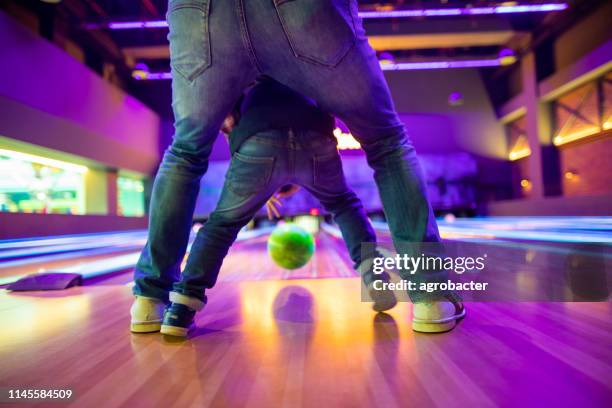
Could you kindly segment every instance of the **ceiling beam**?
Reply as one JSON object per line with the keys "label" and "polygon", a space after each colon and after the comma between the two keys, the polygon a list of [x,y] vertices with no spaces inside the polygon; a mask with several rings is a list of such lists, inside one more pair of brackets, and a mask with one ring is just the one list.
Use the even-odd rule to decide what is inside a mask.
{"label": "ceiling beam", "polygon": [[[380,51],[421,49],[444,48],[459,48],[477,46],[503,45],[508,43],[516,33],[510,30],[502,31],[455,33],[414,34],[406,35],[376,35],[368,37],[370,43],[375,50]],[[153,46],[126,47],[122,49],[123,53],[129,60],[136,61],[142,59],[166,59],[170,58],[168,45],[157,45]]]}
{"label": "ceiling beam", "polygon": [[147,59],[151,60],[156,59],[169,59],[169,49],[168,45],[158,45],[154,46],[149,46],[127,47],[122,49],[124,56],[130,60],[134,61],[142,59]]}
{"label": "ceiling beam", "polygon": [[376,51],[393,50],[402,50],[448,48],[458,48],[480,46],[502,45],[507,43],[515,35],[514,31],[503,31],[456,33],[443,33],[421,34],[372,36],[368,36],[369,43]]}

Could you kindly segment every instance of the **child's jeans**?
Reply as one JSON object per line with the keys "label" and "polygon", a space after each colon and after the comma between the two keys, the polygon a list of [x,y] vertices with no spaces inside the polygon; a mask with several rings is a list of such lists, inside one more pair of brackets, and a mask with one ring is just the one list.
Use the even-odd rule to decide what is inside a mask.
{"label": "child's jeans", "polygon": [[[335,141],[332,137],[308,131],[295,131],[288,129],[262,132],[248,139],[232,157],[219,202],[207,221],[197,234],[180,280],[174,284],[173,291],[205,301],[204,290],[214,286],[224,258],[241,228],[246,225],[273,194],[282,186],[288,184],[298,184],[314,195],[333,216],[340,229],[356,268],[361,264],[361,242],[376,242],[375,234],[360,201],[346,183]],[[137,277],[138,285],[146,292],[146,276]],[[364,279],[372,281],[371,271],[367,271]],[[245,268],[257,267],[252,264],[244,264]]]}

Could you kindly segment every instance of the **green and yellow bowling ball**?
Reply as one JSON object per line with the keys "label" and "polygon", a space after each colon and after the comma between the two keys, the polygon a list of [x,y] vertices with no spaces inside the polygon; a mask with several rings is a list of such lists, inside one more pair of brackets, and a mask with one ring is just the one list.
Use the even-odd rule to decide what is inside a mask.
{"label": "green and yellow bowling ball", "polygon": [[310,259],[314,252],[315,246],[314,237],[302,228],[294,224],[283,224],[275,228],[268,239],[268,252],[275,263],[281,267],[290,270],[299,268],[305,265]]}

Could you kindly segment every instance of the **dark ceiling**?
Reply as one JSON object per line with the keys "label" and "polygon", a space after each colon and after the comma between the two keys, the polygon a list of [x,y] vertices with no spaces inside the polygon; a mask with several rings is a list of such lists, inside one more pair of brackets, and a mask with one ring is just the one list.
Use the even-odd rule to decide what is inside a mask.
{"label": "dark ceiling", "polygon": [[[165,118],[171,118],[170,101],[170,85],[168,81],[136,81],[130,76],[135,63],[145,63],[151,72],[162,72],[170,70],[167,54],[167,29],[108,30],[104,28],[96,29],[85,29],[86,24],[98,24],[102,26],[112,21],[164,20],[168,0],[63,0],[60,4],[54,5],[35,0],[15,0],[11,3],[18,3],[38,16],[40,34],[57,42],[60,33],[78,44],[83,49],[86,64],[102,74],[105,65],[112,64],[116,73],[118,84],[150,106]],[[520,55],[524,50],[545,42],[550,37],[602,2],[597,0],[569,0],[570,9],[563,12],[508,15],[364,20],[365,28],[372,41],[372,36],[416,35],[422,39],[418,44],[410,43],[405,48],[397,47],[391,51],[375,47],[379,52],[388,51],[396,58],[413,60],[469,57],[496,55],[501,48],[511,47]],[[387,5],[404,8],[436,8],[499,5],[503,1],[415,0],[378,1],[370,0],[359,0],[360,8],[365,9]],[[445,35],[450,46],[443,46],[434,42],[428,46],[427,35]],[[489,69],[485,75],[494,77],[512,68]],[[503,3],[537,4],[545,1],[521,1]]]}

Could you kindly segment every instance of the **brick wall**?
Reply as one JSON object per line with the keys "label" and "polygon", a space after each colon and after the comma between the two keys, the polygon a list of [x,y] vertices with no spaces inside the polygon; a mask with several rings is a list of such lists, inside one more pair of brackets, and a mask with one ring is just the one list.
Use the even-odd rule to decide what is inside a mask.
{"label": "brick wall", "polygon": [[597,136],[593,139],[579,143],[571,143],[560,148],[560,157],[563,195],[568,196],[574,196],[600,194],[612,192],[612,133],[607,131],[605,135]]}
{"label": "brick wall", "polygon": [[530,163],[529,164],[530,157],[527,157],[511,162],[512,170],[512,198],[525,198],[531,196],[531,189],[522,187],[520,182],[524,179],[531,181],[531,179],[529,167]]}

